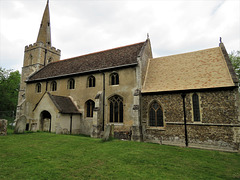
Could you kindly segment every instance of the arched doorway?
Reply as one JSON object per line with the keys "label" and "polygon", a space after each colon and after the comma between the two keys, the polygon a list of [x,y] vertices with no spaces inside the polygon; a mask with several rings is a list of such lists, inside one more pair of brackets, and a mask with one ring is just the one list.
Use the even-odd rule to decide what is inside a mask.
{"label": "arched doorway", "polygon": [[51,132],[51,115],[47,110],[46,112],[45,110],[41,112],[40,117],[40,130],[43,131]]}

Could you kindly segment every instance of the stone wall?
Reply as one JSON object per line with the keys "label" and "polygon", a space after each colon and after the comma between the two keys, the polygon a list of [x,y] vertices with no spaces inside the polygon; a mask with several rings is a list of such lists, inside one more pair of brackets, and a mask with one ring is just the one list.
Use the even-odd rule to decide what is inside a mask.
{"label": "stone wall", "polygon": [[[239,150],[240,134],[240,127],[238,103],[239,95],[237,89],[223,89],[203,91],[196,91],[199,97],[200,112],[201,120],[200,122],[194,122],[193,117],[192,98],[193,92],[186,93],[185,103],[186,113],[186,122],[188,142],[189,146],[228,150]],[[180,93],[161,93],[157,94],[143,94],[142,99],[142,121],[143,141],[164,144],[171,144],[185,146],[186,139],[185,136],[185,131],[183,107],[183,100]],[[148,114],[149,106],[154,99],[162,106],[164,122],[164,127],[152,127],[148,126]]]}

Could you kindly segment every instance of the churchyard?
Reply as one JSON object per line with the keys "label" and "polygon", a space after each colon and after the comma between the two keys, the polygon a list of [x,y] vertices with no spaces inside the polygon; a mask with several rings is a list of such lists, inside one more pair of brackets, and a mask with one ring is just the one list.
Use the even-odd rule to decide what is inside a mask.
{"label": "churchyard", "polygon": [[69,179],[240,179],[240,154],[216,151],[170,146],[155,144],[116,140],[105,141],[84,136],[76,135],[58,135],[50,133],[38,132],[34,133],[26,132],[23,134],[13,134],[13,130],[8,130],[8,136],[0,136],[0,179]]}

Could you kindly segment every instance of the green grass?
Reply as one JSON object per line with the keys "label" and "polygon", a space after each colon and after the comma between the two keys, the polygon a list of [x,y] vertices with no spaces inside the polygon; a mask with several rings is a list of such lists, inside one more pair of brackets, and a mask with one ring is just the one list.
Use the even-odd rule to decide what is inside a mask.
{"label": "green grass", "polygon": [[40,132],[36,133],[14,134],[9,135],[0,137],[0,179],[85,179],[240,179],[240,153],[230,153],[169,146],[147,143],[140,143],[136,142],[115,140],[104,142],[100,139],[96,139],[82,136],[66,135],[59,135]]}

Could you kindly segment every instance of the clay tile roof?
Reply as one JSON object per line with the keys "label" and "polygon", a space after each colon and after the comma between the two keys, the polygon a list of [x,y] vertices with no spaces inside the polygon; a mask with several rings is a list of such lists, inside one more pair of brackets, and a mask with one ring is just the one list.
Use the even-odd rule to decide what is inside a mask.
{"label": "clay tile roof", "polygon": [[222,52],[220,47],[216,47],[218,48],[213,48],[199,51],[164,57],[157,58],[149,60],[148,65],[146,78],[143,86],[142,93],[154,92],[173,91],[179,90],[202,89],[208,88],[229,87],[235,86]]}
{"label": "clay tile roof", "polygon": [[80,114],[80,113],[77,108],[74,104],[72,100],[68,97],[60,96],[52,95],[49,93],[48,93],[51,99],[59,111],[60,113],[67,114]]}
{"label": "clay tile roof", "polygon": [[41,80],[50,78],[59,77],[63,77],[69,75],[79,74],[87,72],[91,72],[101,70],[119,67],[137,64],[137,58],[145,42],[142,42],[130,45],[116,48],[89,54],[81,56],[50,63],[46,66],[35,73],[26,80],[29,82],[37,80]]}

